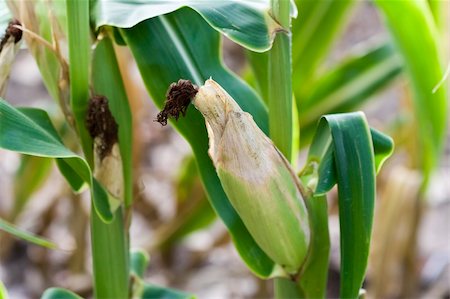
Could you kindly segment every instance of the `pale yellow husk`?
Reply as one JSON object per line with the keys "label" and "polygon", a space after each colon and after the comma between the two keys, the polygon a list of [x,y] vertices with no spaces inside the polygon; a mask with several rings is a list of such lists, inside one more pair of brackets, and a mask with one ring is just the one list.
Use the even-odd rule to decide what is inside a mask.
{"label": "pale yellow husk", "polygon": [[250,114],[243,111],[230,95],[210,78],[204,83],[192,102],[205,118],[210,143],[209,154],[215,166],[223,187],[229,199],[250,233],[258,244],[271,259],[284,268],[287,273],[294,274],[298,272],[302,265],[307,254],[310,238],[310,231],[306,206],[300,191],[301,185],[286,159],[277,149],[272,142],[258,127]]}

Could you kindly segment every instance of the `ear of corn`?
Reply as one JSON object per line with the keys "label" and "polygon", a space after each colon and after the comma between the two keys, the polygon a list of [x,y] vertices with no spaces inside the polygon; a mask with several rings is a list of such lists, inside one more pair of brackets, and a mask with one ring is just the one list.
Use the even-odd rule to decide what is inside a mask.
{"label": "ear of corn", "polygon": [[309,245],[310,233],[306,206],[301,193],[301,185],[287,161],[270,140],[256,125],[251,115],[243,111],[235,101],[217,83],[210,79],[199,90],[193,101],[194,106],[204,115],[210,141],[209,154],[215,166],[223,187],[233,206],[260,247],[278,264],[289,274],[297,274],[305,259]]}

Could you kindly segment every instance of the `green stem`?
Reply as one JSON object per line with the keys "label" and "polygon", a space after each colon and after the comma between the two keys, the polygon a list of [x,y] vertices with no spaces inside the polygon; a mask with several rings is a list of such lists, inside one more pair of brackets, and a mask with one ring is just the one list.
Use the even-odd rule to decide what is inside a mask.
{"label": "green stem", "polygon": [[290,162],[292,155],[293,126],[292,101],[291,55],[290,17],[289,11],[290,1],[284,0],[271,0],[272,13],[272,17],[283,26],[284,30],[277,33],[272,48],[269,53],[269,81],[270,83],[268,88],[269,126],[270,138]]}
{"label": "green stem", "polygon": [[91,224],[92,250],[94,277],[94,287],[95,298],[105,299],[110,298],[129,298],[129,250],[124,225],[122,207],[115,212],[114,219],[111,223],[107,224],[102,221],[95,212],[94,208],[92,205]]}
{"label": "green stem", "polygon": [[92,145],[92,141],[85,125],[85,120],[89,96],[89,83],[90,39],[89,16],[89,1],[67,0],[67,16],[68,36],[69,56],[70,96],[70,103],[74,116],[78,135],[81,141],[82,148],[88,163],[92,166],[93,162]]}
{"label": "green stem", "polygon": [[[291,65],[291,47],[290,24],[290,1],[284,0],[271,0],[271,6],[272,16],[284,29],[284,31],[278,32],[273,43],[272,48],[269,52],[269,77],[268,96],[269,118],[269,128],[270,136],[274,143],[290,162],[292,159],[293,122],[293,115]],[[285,278],[277,278],[274,280],[275,298],[296,298],[301,297],[299,290],[295,282]]]}
{"label": "green stem", "polygon": [[[129,258],[128,241],[121,208],[116,211],[112,223],[104,223],[96,213],[94,206],[92,204],[91,215],[91,234],[95,298],[129,298]],[[86,114],[89,98],[90,35],[89,20],[89,1],[81,0],[67,0],[67,15],[70,73],[70,96],[71,106],[75,119],[76,126],[83,150],[86,158],[92,169],[94,165],[93,161],[92,140],[85,125]],[[91,198],[94,199],[94,192],[91,192]]]}

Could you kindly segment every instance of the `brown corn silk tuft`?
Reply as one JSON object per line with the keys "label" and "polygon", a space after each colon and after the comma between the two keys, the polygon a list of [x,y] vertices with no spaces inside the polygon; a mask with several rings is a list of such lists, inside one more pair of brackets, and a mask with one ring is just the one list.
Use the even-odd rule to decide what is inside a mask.
{"label": "brown corn silk tuft", "polygon": [[9,39],[12,37],[14,38],[14,43],[16,43],[20,41],[22,37],[23,31],[13,26],[15,25],[19,25],[20,27],[21,23],[16,19],[10,21],[0,42],[0,53]]}
{"label": "brown corn silk tuft", "polygon": [[166,100],[165,105],[163,109],[157,116],[156,121],[163,125],[163,126],[167,125],[168,118],[172,117],[178,120],[180,114],[185,115],[192,98],[196,95],[198,91],[198,87],[193,84],[188,80],[181,79],[176,83],[172,83],[170,86],[166,95]]}
{"label": "brown corn silk tuft", "polygon": [[108,100],[105,96],[94,96],[89,101],[86,122],[86,126],[90,134],[93,139],[97,138],[99,143],[97,149],[99,155],[101,159],[105,158],[111,151],[114,144],[118,142],[118,126],[109,109]]}

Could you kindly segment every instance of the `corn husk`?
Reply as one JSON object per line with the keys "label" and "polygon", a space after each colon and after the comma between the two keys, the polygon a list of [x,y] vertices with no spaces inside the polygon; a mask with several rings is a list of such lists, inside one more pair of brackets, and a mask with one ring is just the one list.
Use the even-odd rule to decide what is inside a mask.
{"label": "corn husk", "polygon": [[229,94],[225,91],[213,80],[209,78],[199,90],[193,101],[194,106],[204,115],[209,137],[209,154],[215,166],[222,185],[229,199],[250,233],[261,248],[271,259],[285,269],[288,274],[294,274],[298,272],[302,265],[307,254],[310,238],[310,231],[306,206],[300,191],[302,186],[287,161],[270,140],[258,127],[249,113],[244,112]]}

